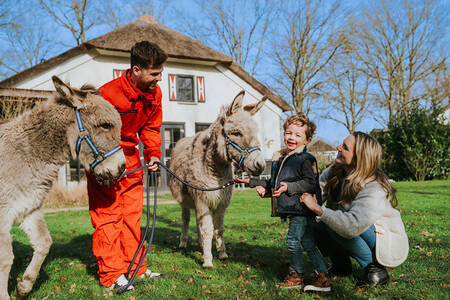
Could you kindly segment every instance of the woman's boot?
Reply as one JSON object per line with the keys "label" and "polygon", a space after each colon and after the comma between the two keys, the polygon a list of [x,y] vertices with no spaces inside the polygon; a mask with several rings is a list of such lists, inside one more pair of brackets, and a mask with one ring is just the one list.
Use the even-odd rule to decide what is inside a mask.
{"label": "woman's boot", "polygon": [[375,262],[368,264],[365,268],[365,272],[363,277],[359,283],[358,281],[358,286],[369,286],[373,287],[375,286],[387,284],[389,280],[389,276],[387,271],[385,267],[381,265],[377,262]]}

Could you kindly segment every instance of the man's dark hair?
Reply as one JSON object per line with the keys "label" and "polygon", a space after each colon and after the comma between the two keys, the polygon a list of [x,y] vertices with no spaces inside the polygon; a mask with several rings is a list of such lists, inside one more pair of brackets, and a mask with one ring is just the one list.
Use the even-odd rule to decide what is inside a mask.
{"label": "man's dark hair", "polygon": [[168,57],[166,53],[156,44],[151,42],[146,41],[142,41],[137,43],[131,48],[131,52],[130,61],[131,67],[136,66],[146,69],[146,68],[151,67],[155,68],[160,66],[166,61]]}

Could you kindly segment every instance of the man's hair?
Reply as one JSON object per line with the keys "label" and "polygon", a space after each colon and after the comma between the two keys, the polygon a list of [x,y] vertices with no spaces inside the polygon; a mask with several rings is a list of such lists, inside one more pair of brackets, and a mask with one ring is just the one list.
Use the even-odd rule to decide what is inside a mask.
{"label": "man's hair", "polygon": [[285,131],[290,124],[296,124],[302,126],[306,125],[307,127],[306,131],[305,131],[307,139],[312,138],[312,137],[315,133],[316,129],[316,124],[307,117],[304,113],[300,112],[295,115],[288,117],[285,121],[283,126]]}
{"label": "man's hair", "polygon": [[131,67],[136,66],[140,67],[145,69],[149,67],[158,67],[162,65],[167,59],[167,55],[157,44],[150,42],[146,41],[142,41],[135,44],[131,49],[130,61]]}

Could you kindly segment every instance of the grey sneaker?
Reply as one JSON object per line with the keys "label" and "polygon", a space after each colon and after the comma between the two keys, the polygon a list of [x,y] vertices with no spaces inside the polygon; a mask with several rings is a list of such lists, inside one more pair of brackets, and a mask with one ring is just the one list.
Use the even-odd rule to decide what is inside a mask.
{"label": "grey sneaker", "polygon": [[[119,288],[124,286],[128,284],[128,281],[124,275],[123,274],[109,287],[106,288],[109,290],[114,290],[115,288]],[[126,289],[129,290],[134,290],[134,286],[132,285],[131,285]]]}

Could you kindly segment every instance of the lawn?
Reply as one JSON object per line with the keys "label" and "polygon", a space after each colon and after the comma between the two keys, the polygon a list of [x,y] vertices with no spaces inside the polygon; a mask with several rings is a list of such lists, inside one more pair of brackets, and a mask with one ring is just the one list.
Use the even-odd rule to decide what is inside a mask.
{"label": "lawn", "polygon": [[[106,298],[135,299],[245,299],[319,299],[449,299],[449,231],[447,223],[450,198],[450,181],[433,181],[429,182],[400,182],[394,184],[398,190],[399,206],[409,237],[410,251],[407,262],[390,271],[391,281],[387,286],[370,289],[355,289],[355,278],[333,278],[333,292],[326,294],[307,294],[294,290],[287,291],[276,289],[275,284],[284,278],[287,271],[289,258],[285,243],[285,237],[288,227],[288,223],[281,223],[279,219],[270,217],[270,205],[268,199],[259,199],[254,190],[236,191],[225,218],[226,229],[225,236],[229,257],[227,261],[214,260],[215,269],[203,270],[201,266],[201,253],[195,229],[195,217],[191,221],[189,245],[186,252],[180,252],[177,248],[180,231],[180,209],[178,205],[160,205],[157,210],[157,220],[154,242],[148,257],[148,265],[152,270],[166,273],[166,279],[150,280],[136,286],[136,290],[119,296],[107,291],[98,284],[96,261],[91,252],[91,239],[93,231],[87,210],[46,214],[46,220],[54,242],[31,293],[29,299],[102,299]],[[23,232],[15,226],[12,231],[15,258],[8,287],[13,299],[15,286],[31,258],[32,248]],[[354,261],[354,269],[362,271]],[[311,269],[309,262],[306,266],[309,274]]]}

